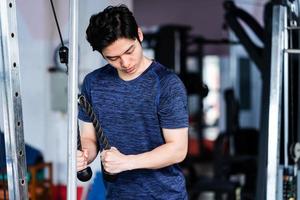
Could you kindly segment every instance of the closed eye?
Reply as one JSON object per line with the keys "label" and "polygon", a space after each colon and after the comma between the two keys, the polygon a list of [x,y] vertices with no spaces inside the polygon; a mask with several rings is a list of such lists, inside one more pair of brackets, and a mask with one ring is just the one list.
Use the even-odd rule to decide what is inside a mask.
{"label": "closed eye", "polygon": [[118,60],[118,57],[107,57],[107,59],[111,61],[115,61]]}
{"label": "closed eye", "polygon": [[108,60],[113,62],[118,60],[123,54],[129,55],[133,53],[135,49],[135,44],[132,44],[126,51],[119,56],[105,56],[106,60],[107,58]]}

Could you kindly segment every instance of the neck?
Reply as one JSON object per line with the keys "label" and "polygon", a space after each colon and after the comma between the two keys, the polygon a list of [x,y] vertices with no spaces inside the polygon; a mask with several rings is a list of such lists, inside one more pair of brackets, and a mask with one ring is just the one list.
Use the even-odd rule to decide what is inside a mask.
{"label": "neck", "polygon": [[140,69],[141,73],[142,73],[149,67],[152,62],[153,61],[145,56],[143,56],[143,60],[142,58]]}

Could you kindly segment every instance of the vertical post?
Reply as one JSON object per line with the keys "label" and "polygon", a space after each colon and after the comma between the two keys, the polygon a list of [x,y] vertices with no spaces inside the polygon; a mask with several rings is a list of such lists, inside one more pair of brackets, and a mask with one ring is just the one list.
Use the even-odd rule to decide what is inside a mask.
{"label": "vertical post", "polygon": [[78,78],[78,18],[78,0],[70,0],[70,25],[69,29],[70,47],[69,65],[68,88],[68,118],[69,116],[68,125],[68,177],[67,198],[69,200],[73,200],[77,199],[76,168],[76,162],[77,140],[77,110]]}
{"label": "vertical post", "polygon": [[296,184],[297,186],[297,190],[296,194],[297,200],[300,200],[300,191],[299,187],[300,183],[300,172],[298,169],[297,174],[297,180]]}
{"label": "vertical post", "polygon": [[284,22],[286,19],[286,8],[282,6],[274,6],[273,12],[272,31],[271,63],[271,70],[270,93],[269,115],[268,128],[268,148],[267,171],[267,183],[266,200],[272,200],[277,199],[277,193],[276,195],[277,188],[279,157],[280,138],[281,124],[281,118],[282,90],[283,68],[284,59],[283,55],[284,47],[284,41],[285,31]]}
{"label": "vertical post", "polygon": [[282,43],[284,51],[283,52],[283,59],[282,63],[283,67],[283,99],[283,111],[284,111],[283,115],[284,135],[283,133],[284,157],[284,167],[286,168],[288,167],[289,149],[288,145],[289,143],[289,111],[290,113],[289,106],[289,56],[287,51],[285,51],[289,48],[288,43],[288,31],[287,27],[288,27],[287,9],[285,13],[284,11],[282,18],[283,17],[282,21],[283,25],[282,36],[281,34],[282,39],[280,40]]}
{"label": "vertical post", "polygon": [[7,177],[8,181],[9,199],[16,200],[22,199],[27,200],[28,198],[28,192],[26,178],[26,161],[24,137],[23,130],[22,105],[20,87],[20,68],[19,55],[18,40],[17,27],[16,6],[16,2],[13,0],[1,0],[0,2],[1,40],[2,56],[3,60],[2,65],[0,68],[0,86],[3,103],[4,134],[5,142],[6,157]]}

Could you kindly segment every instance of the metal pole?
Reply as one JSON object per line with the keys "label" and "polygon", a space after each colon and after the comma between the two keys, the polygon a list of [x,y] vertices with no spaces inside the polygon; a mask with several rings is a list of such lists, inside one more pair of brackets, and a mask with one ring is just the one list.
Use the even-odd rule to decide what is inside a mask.
{"label": "metal pole", "polygon": [[73,200],[77,199],[77,190],[76,192],[77,185],[76,180],[77,182],[76,175],[76,162],[77,140],[77,110],[78,78],[78,0],[70,0],[70,26],[69,30],[70,46],[70,51],[69,62],[70,64],[68,80],[68,114],[69,118],[68,125],[68,176],[67,199],[69,200]]}
{"label": "metal pole", "polygon": [[281,122],[281,108],[282,86],[283,64],[283,57],[284,43],[281,41],[284,36],[284,22],[286,14],[286,8],[282,6],[274,6],[273,15],[272,28],[273,26],[272,35],[271,64],[271,70],[270,93],[269,115],[268,128],[268,148],[267,171],[267,187],[266,200],[274,200],[276,199],[278,167],[279,161],[279,153]]}
{"label": "metal pole", "polygon": [[289,54],[300,54],[300,49],[286,49],[285,52],[287,52]]}
{"label": "metal pole", "polygon": [[298,200],[300,200],[300,191],[299,187],[300,183],[300,172],[298,169],[297,171],[297,177],[296,175],[297,179],[297,183],[296,181],[297,187],[296,195],[297,199]]}
{"label": "metal pole", "polygon": [[22,105],[20,87],[20,68],[19,55],[18,40],[17,27],[16,6],[16,2],[13,0],[1,0],[0,3],[1,41],[3,64],[0,68],[0,86],[3,102],[4,135],[5,139],[6,160],[9,198],[13,200],[17,200],[21,199],[28,200],[28,192],[26,178],[26,161],[24,137],[23,130]]}
{"label": "metal pole", "polygon": [[[284,102],[283,100],[284,106],[283,104],[284,110],[284,136],[283,140],[284,148],[284,168],[288,167],[289,147],[288,149],[289,131],[289,56],[287,51],[283,51],[283,82]],[[282,37],[280,41],[281,41],[283,45],[283,49],[288,49],[288,29],[284,28]],[[288,21],[287,16],[287,12],[286,11],[283,15],[283,27],[287,27],[287,23]]]}

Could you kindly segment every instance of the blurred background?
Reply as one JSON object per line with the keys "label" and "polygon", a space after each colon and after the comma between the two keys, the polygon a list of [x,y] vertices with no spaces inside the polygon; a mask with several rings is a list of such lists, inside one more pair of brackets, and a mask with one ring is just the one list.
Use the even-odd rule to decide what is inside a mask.
{"label": "blurred background", "polygon": [[[197,0],[150,0],[88,0],[79,2],[78,36],[79,44],[79,89],[85,75],[106,63],[98,52],[93,52],[85,38],[85,32],[90,16],[110,5],[125,4],[131,9],[144,33],[143,47],[147,56],[160,62],[177,73],[187,88],[190,114],[189,149],[187,158],[180,164],[184,172],[190,199],[266,199],[267,187],[267,171],[268,139],[291,138],[285,147],[283,141],[273,148],[279,151],[278,160],[274,161],[283,172],[274,186],[282,189],[277,199],[297,198],[297,180],[298,154],[294,147],[298,140],[298,94],[297,90],[299,82],[298,56],[291,57],[287,93],[281,94],[281,100],[286,94],[291,98],[283,101],[293,105],[285,108],[287,115],[279,114],[279,118],[283,121],[288,116],[290,120],[288,124],[277,128],[279,135],[270,136],[268,131],[269,124],[269,109],[272,97],[270,88],[272,83],[271,64],[274,59],[272,52],[272,42],[277,35],[274,35],[274,21],[278,21],[273,8],[280,5],[288,10],[287,24],[297,26],[299,1],[293,0],[278,1],[258,0],[236,0],[232,1],[220,0],[201,1]],[[24,134],[28,172],[28,184],[31,199],[66,199],[67,171],[67,128],[68,124],[67,105],[68,78],[65,65],[60,62],[58,52],[62,45],[52,10],[50,1],[28,0],[16,2],[20,71]],[[93,179],[85,183],[78,181],[78,199],[104,199],[104,191],[99,160],[96,160],[91,166],[94,172]],[[69,46],[69,1],[52,0],[54,5],[64,45]],[[5,170],[4,135],[0,133],[0,174],[0,199],[8,199],[7,186],[7,178]],[[296,48],[299,42],[298,32],[284,36],[291,47]],[[0,130],[4,131],[4,118],[0,115]],[[283,128],[289,127],[286,133]],[[280,106],[279,112],[284,112]]]}

